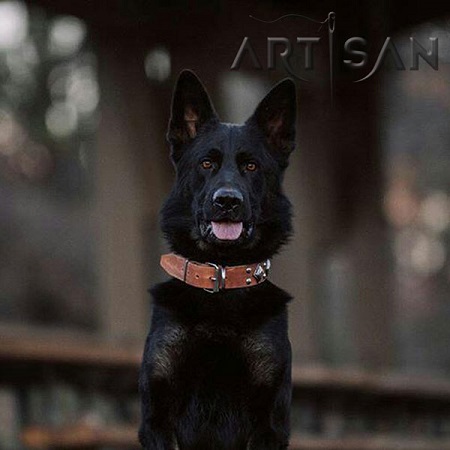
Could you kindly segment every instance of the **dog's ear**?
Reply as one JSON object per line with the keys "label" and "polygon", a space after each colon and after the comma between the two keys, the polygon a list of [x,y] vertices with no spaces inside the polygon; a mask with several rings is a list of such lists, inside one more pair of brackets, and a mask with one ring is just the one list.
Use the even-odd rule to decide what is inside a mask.
{"label": "dog's ear", "polygon": [[174,159],[177,159],[177,153],[179,148],[184,144],[194,139],[202,126],[207,122],[213,120],[218,121],[216,112],[204,87],[196,75],[191,70],[183,70],[179,76],[175,87],[172,102],[171,116],[167,136],[169,142],[172,146]]}
{"label": "dog's ear", "polygon": [[254,123],[262,130],[269,146],[278,156],[283,156],[287,157],[293,150],[295,146],[295,129],[297,104],[296,97],[296,90],[294,82],[290,79],[284,79],[273,87],[272,89],[259,104],[249,122]]}

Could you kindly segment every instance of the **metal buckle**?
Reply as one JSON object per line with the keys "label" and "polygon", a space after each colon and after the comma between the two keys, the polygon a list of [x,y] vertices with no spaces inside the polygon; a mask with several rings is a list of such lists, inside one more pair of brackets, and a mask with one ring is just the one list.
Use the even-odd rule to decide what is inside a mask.
{"label": "metal buckle", "polygon": [[270,270],[271,263],[269,259],[268,258],[265,262],[258,264],[253,274],[253,276],[256,280],[259,283],[267,278],[268,275]]}
{"label": "metal buckle", "polygon": [[204,292],[205,291],[209,293],[216,293],[223,289],[225,284],[226,271],[225,268],[219,265],[212,263],[207,263],[207,264],[215,269],[215,275],[210,280],[214,281],[214,285],[212,289],[204,288]]}

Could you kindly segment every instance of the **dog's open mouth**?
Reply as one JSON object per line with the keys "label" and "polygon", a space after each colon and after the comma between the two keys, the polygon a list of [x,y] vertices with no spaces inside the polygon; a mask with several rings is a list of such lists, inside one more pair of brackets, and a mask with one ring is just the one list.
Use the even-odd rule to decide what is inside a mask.
{"label": "dog's open mouth", "polygon": [[228,220],[221,220],[219,221],[202,222],[200,225],[200,229],[203,237],[214,242],[230,243],[241,242],[242,239],[250,237],[253,230],[253,227],[251,223],[235,222]]}
{"label": "dog's open mouth", "polygon": [[219,222],[211,221],[211,230],[214,236],[218,239],[226,241],[233,241],[238,239],[241,235],[244,227],[242,222],[237,222],[223,221]]}

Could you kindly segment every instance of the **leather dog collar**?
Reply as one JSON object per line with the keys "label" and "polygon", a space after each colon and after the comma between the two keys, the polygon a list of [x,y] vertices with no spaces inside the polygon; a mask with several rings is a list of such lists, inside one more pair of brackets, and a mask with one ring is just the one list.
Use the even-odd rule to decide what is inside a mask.
{"label": "leather dog collar", "polygon": [[200,288],[212,293],[225,289],[234,289],[255,286],[265,281],[268,275],[270,267],[270,259],[263,262],[246,265],[232,266],[223,266],[212,263],[199,263],[188,259],[174,253],[161,255],[160,265],[168,274],[184,282],[189,285]]}

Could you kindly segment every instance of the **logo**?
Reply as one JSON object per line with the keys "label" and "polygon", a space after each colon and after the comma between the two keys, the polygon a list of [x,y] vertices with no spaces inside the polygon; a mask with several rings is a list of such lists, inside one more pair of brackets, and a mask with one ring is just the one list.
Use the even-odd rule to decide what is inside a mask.
{"label": "logo", "polygon": [[[427,42],[420,42],[414,37],[409,37],[409,54],[406,58],[401,56],[394,41],[390,36],[386,37],[373,66],[368,68],[369,56],[367,50],[368,42],[365,38],[358,36],[348,37],[344,42],[341,61],[336,61],[335,53],[336,13],[330,12],[325,20],[319,21],[300,14],[288,14],[271,21],[266,21],[252,16],[248,17],[266,24],[271,24],[292,17],[298,17],[321,25],[318,32],[326,25],[328,29],[328,43],[330,93],[332,98],[334,89],[334,76],[338,63],[357,72],[359,77],[352,83],[360,83],[368,80],[378,72],[386,59],[390,58],[396,70],[405,71],[408,65],[409,70],[419,70],[420,58],[435,70],[438,70],[439,60],[438,37],[429,37]],[[271,70],[276,68],[276,64],[280,60],[287,73],[296,79],[303,82],[311,82],[311,78],[306,78],[302,76],[292,68],[291,60],[302,58],[304,71],[314,71],[314,52],[317,46],[322,45],[323,41],[322,37],[311,37],[299,36],[293,41],[285,37],[267,37],[267,60],[263,63],[256,53],[249,37],[244,37],[233,61],[229,69],[238,71],[243,60],[249,59],[253,68],[261,70]]]}

